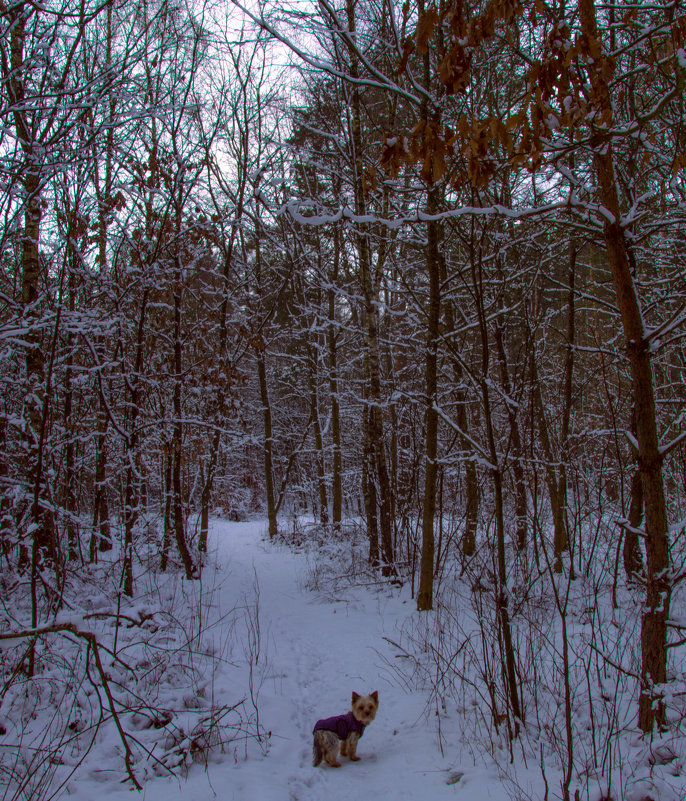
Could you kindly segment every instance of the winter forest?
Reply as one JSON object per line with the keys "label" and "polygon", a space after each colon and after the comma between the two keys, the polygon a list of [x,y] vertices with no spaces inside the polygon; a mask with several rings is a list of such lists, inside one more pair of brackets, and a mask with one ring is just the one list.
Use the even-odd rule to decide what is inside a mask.
{"label": "winter forest", "polygon": [[[390,793],[396,798],[597,801],[682,801],[686,796],[686,355],[686,6],[679,0],[288,0],[1,0],[0,9],[0,792],[2,799],[99,799],[143,789],[141,797],[313,801]],[[351,691],[380,693],[379,715],[360,744],[361,764],[311,768],[313,721],[346,711]]]}

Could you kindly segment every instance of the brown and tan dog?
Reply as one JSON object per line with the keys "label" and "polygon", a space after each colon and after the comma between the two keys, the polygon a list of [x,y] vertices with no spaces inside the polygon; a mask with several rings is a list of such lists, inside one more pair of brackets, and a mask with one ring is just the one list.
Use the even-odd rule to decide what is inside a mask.
{"label": "brown and tan dog", "polygon": [[370,695],[362,697],[354,691],[352,695],[352,710],[346,714],[316,721],[313,731],[314,738],[313,745],[313,767],[318,766],[323,760],[332,767],[340,767],[341,765],[337,758],[340,749],[341,755],[346,756],[352,761],[358,761],[356,750],[358,741],[364,732],[365,727],[374,719],[379,705],[378,692],[374,691]]}

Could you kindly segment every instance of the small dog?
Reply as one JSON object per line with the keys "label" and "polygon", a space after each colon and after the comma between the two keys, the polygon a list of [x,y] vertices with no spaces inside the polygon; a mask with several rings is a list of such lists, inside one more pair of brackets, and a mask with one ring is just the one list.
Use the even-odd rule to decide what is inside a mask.
{"label": "small dog", "polygon": [[365,727],[374,719],[379,705],[378,692],[374,691],[370,695],[363,697],[355,692],[352,693],[352,710],[346,714],[316,721],[313,731],[313,767],[318,766],[323,760],[332,767],[340,767],[341,763],[337,760],[339,749],[342,756],[347,756],[352,762],[360,759],[356,754],[357,742],[364,732]]}

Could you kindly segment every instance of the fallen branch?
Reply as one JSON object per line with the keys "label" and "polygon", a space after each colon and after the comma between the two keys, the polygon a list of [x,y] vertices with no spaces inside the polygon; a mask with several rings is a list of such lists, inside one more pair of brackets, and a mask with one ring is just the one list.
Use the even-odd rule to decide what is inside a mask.
{"label": "fallen branch", "polygon": [[79,630],[73,622],[64,622],[12,632],[0,633],[0,640],[21,639],[31,638],[35,640],[40,636],[51,633],[68,633],[85,640],[93,654],[94,662],[107,697],[109,709],[118,731],[125,751],[125,764],[129,778],[137,790],[142,790],[142,786],[136,778],[131,762],[133,753],[130,747],[128,738],[121,724],[110,688],[108,679],[100,659],[99,644],[96,637],[92,632]]}

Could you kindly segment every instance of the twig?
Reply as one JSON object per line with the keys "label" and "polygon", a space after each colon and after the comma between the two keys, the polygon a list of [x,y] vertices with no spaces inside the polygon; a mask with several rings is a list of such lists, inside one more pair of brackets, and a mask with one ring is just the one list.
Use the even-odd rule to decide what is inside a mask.
{"label": "twig", "polygon": [[602,651],[592,643],[589,643],[589,647],[597,653],[612,667],[618,671],[639,681],[641,681],[641,677],[637,674],[623,667],[612,660]]}
{"label": "twig", "polygon": [[21,639],[30,637],[36,639],[43,634],[66,632],[85,640],[88,644],[93,653],[94,660],[107,698],[110,711],[120,736],[125,752],[125,763],[128,775],[136,789],[140,791],[142,787],[135,776],[131,762],[133,754],[115,707],[115,702],[110,689],[108,680],[101,661],[99,651],[99,646],[96,636],[91,632],[79,630],[73,622],[58,623],[24,630],[0,634],[0,640]]}
{"label": "twig", "polygon": [[389,638],[384,636],[383,639],[400,651],[402,651],[402,654],[397,654],[396,657],[413,658],[412,654],[411,654],[405,649],[397,643]]}

